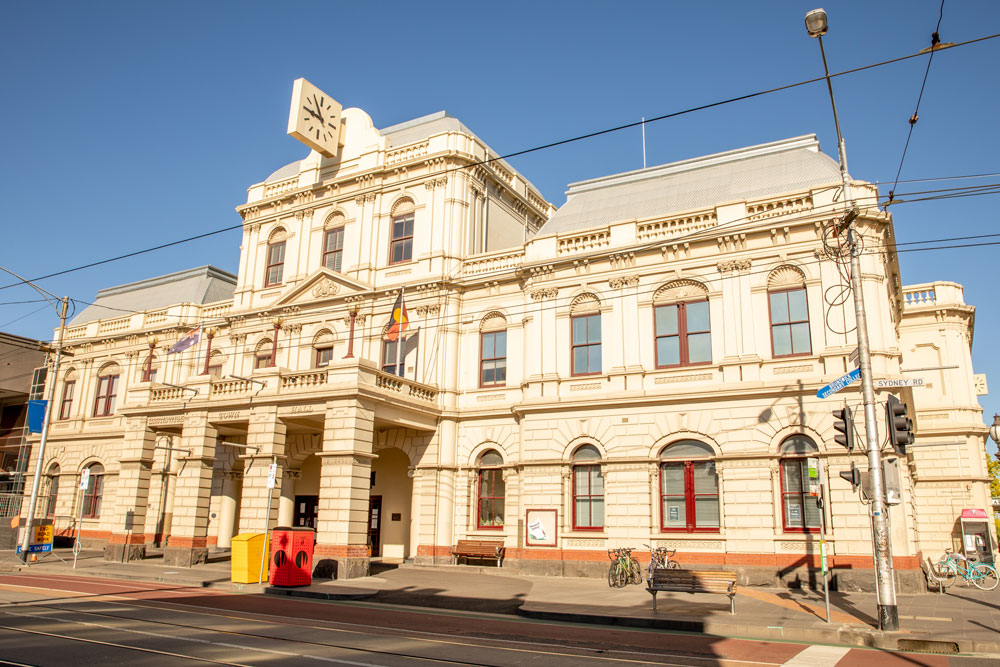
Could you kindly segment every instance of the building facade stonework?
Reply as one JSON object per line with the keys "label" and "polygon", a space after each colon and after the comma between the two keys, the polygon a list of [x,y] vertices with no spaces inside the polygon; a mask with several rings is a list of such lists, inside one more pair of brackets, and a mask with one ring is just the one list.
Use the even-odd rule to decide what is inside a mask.
{"label": "building facade stonework", "polygon": [[[109,290],[67,328],[66,342],[75,356],[55,380],[57,404],[43,474],[59,491],[50,504],[58,530],[104,546],[109,559],[140,558],[148,545],[162,545],[167,563],[195,564],[239,534],[292,523],[316,528],[318,574],[364,575],[372,556],[447,563],[458,539],[503,539],[506,568],[525,573],[604,576],[610,547],[667,546],[684,566],[736,568],[744,584],[814,583],[823,520],[830,562],[841,588],[873,586],[869,508],[838,473],[868,460],[835,444],[832,410],[848,405],[863,425],[857,384],[823,401],[816,390],[853,369],[855,338],[852,300],[835,297],[847,283],[831,249],[830,229],[842,212],[839,171],[810,135],[570,185],[566,204],[556,211],[530,183],[457,120],[441,113],[378,131],[362,110],[346,109],[342,152],[332,159],[313,152],[249,189],[237,276],[206,267]],[[860,259],[876,378],[925,377],[925,386],[893,390],[915,413],[917,445],[898,457],[903,502],[890,508],[893,555],[902,589],[919,587],[919,560],[954,546],[960,509],[987,506],[985,433],[972,381],[971,344],[974,311],[953,282],[904,287],[893,251],[892,217],[877,208],[875,187],[854,181],[866,251]],[[556,513],[544,546],[529,546],[528,525],[540,509]],[[401,291],[410,320],[400,339],[386,337],[392,308]],[[807,460],[820,459],[827,503],[820,510],[810,492]],[[169,347],[198,327],[199,343],[173,354]],[[97,484],[81,494],[77,482],[86,467]],[[269,465],[277,465],[275,489],[267,489]],[[184,299],[174,287],[197,284]]]}

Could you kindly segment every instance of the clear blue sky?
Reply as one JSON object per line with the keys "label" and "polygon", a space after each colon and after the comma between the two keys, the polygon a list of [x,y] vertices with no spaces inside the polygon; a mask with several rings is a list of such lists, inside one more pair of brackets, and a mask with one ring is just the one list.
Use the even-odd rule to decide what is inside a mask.
{"label": "clear blue sky", "polygon": [[[347,105],[364,108],[380,128],[445,108],[502,154],[569,137],[811,78],[823,73],[818,47],[805,33],[802,16],[820,0],[777,2],[454,2],[341,3],[329,2],[12,3],[6,7],[0,51],[3,102],[0,106],[0,190],[4,232],[0,264],[29,278],[240,222],[233,208],[245,201],[246,187],[305,154],[304,146],[284,134],[292,81],[303,75]],[[901,178],[914,179],[999,172],[1000,39],[936,53]],[[652,165],[813,132],[827,153],[836,157],[836,141],[825,85],[818,83],[647,125],[647,160]],[[926,63],[923,57],[839,78],[834,84],[853,177],[885,183],[894,180]],[[834,72],[914,53],[928,44],[941,7],[937,0],[899,0],[882,2],[827,2],[831,28],[824,42]],[[989,420],[1000,408],[1000,366],[993,346],[1000,320],[995,287],[1000,246],[901,254],[904,284],[947,279],[965,284],[965,300],[976,306],[975,371],[987,373],[994,395],[980,399]],[[569,182],[642,167],[640,130],[632,129],[513,159],[512,163],[558,205]],[[90,300],[100,288],[208,263],[235,272],[241,233],[234,231],[171,249],[41,282],[55,294]],[[899,242],[998,232],[995,195],[902,204],[893,210]],[[1000,32],[1000,2],[947,0],[940,32],[943,42],[960,42]],[[49,340],[57,318],[46,305],[5,303],[37,297],[28,287],[0,289],[0,330]],[[952,182],[900,185],[898,192],[952,187]],[[996,176],[971,183],[998,183]]]}

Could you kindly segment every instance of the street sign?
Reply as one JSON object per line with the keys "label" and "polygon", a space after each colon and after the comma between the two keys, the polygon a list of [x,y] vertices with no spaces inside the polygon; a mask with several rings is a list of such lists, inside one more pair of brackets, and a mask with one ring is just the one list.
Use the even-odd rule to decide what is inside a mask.
{"label": "street sign", "polygon": [[807,458],[807,464],[809,491],[809,495],[815,497],[820,495],[820,487],[821,483],[819,469],[819,458]]}
{"label": "street sign", "polygon": [[850,362],[854,364],[855,366],[859,366],[859,348],[855,348],[849,355]]}
{"label": "street sign", "polygon": [[[53,527],[50,525],[38,525],[33,527],[33,539],[29,540],[28,553],[47,553],[52,551],[53,543]],[[22,550],[19,539],[16,549],[16,553],[20,554]]]}
{"label": "street sign", "polygon": [[860,379],[860,369],[855,369],[834,381],[817,391],[817,397],[824,399],[836,393]]}
{"label": "street sign", "polygon": [[276,475],[277,465],[273,463],[269,465],[268,469],[267,488],[270,489],[274,489],[276,485]]}
{"label": "street sign", "polygon": [[915,387],[921,387],[925,386],[925,378],[909,378],[907,379],[876,379],[873,386],[877,389],[882,388]]}
{"label": "street sign", "polygon": [[90,467],[82,469],[79,488],[84,491],[88,490],[89,485]]}

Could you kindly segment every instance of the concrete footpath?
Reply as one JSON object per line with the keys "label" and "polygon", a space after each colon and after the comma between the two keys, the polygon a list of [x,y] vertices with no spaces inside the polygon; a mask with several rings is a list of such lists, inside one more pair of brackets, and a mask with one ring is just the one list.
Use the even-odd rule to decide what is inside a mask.
{"label": "concrete footpath", "polygon": [[[176,584],[181,587],[210,587],[252,594],[265,594],[335,600],[363,600],[374,603],[516,615],[545,620],[693,632],[726,637],[768,639],[946,653],[1000,654],[1000,588],[987,593],[958,582],[945,594],[899,595],[900,632],[882,633],[875,628],[876,601],[872,593],[831,593],[828,624],[822,594],[784,589],[739,588],[735,603],[735,614],[731,614],[727,596],[706,594],[658,593],[657,611],[652,610],[651,597],[641,584],[613,590],[605,581],[595,579],[509,575],[495,568],[459,566],[428,567],[372,563],[373,576],[350,580],[316,580],[311,586],[296,588],[273,587],[266,584],[234,584],[229,580],[230,564],[224,554],[215,561],[191,568],[166,567],[156,557],[135,563],[108,563],[101,552],[83,551],[74,570],[72,553],[67,550],[44,558],[24,569],[30,572]],[[23,571],[18,560],[8,551],[0,554],[0,572]]]}

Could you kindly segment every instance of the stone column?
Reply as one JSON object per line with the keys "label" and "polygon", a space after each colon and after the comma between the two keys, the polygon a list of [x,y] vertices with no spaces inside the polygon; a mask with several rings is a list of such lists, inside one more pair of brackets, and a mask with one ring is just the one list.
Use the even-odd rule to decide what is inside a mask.
{"label": "stone column", "polygon": [[171,567],[189,567],[195,564],[207,562],[208,549],[207,538],[212,480],[218,433],[209,423],[207,411],[187,413],[184,423],[180,447],[182,451],[177,458],[178,466],[175,480],[170,533],[163,557],[165,564]]}
{"label": "stone column", "polygon": [[435,537],[432,551],[435,561],[450,562],[450,547],[456,543],[453,524],[455,493],[455,471],[457,439],[456,421],[448,419],[442,419],[438,428],[439,456],[437,499],[438,511],[434,518],[435,530]]}
{"label": "stone column", "polygon": [[104,559],[111,561],[139,560],[145,556],[145,531],[148,497],[156,434],[148,426],[146,417],[129,417],[121,449],[120,470],[115,497],[112,523],[112,533],[104,549]]}
{"label": "stone column", "polygon": [[[284,462],[286,431],[286,425],[277,417],[277,408],[273,406],[257,406],[250,418],[247,441],[247,446],[259,448],[257,452],[248,454],[244,470],[240,509],[240,533],[263,533],[266,526],[274,527],[273,522],[276,516],[283,478],[282,469]],[[267,500],[269,495],[267,486],[268,468],[273,461],[277,461],[278,467],[275,487],[270,495],[271,502],[269,507]]]}
{"label": "stone column", "polygon": [[285,470],[281,486],[278,508],[278,516],[276,525],[286,527],[293,526],[295,506],[295,487],[296,481],[301,475],[299,470]]}
{"label": "stone column", "polygon": [[367,544],[371,470],[373,443],[374,406],[363,400],[351,398],[327,402],[321,457],[321,473],[315,558],[315,576],[320,577],[353,578],[369,575],[370,551]]}
{"label": "stone column", "polygon": [[227,471],[223,473],[222,491],[219,508],[217,543],[217,547],[221,549],[229,548],[233,536],[236,511],[239,501],[239,480],[242,476],[242,472]]}

